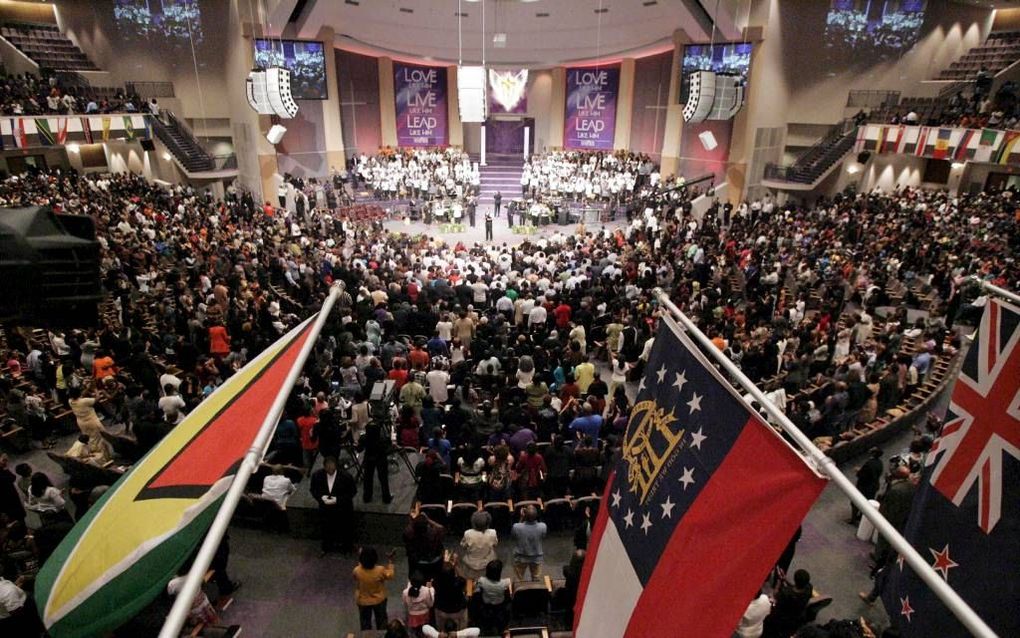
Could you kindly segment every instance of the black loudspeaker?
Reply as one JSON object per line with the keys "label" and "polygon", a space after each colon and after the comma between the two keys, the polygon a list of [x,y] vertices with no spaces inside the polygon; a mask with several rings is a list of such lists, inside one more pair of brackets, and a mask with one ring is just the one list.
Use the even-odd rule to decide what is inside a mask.
{"label": "black loudspeaker", "polygon": [[155,147],[154,142],[150,139],[141,139],[141,146],[142,150],[147,151],[154,151]]}
{"label": "black loudspeaker", "polygon": [[872,154],[868,151],[863,151],[858,153],[856,161],[861,164],[864,164],[868,162]]}

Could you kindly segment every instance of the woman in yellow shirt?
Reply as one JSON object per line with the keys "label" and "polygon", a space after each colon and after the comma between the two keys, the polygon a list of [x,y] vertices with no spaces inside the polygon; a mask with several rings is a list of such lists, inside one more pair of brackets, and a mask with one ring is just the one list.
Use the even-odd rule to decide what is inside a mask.
{"label": "woman in yellow shirt", "polygon": [[387,556],[388,564],[384,567],[378,564],[379,557],[377,551],[370,546],[362,549],[359,555],[359,564],[353,569],[353,575],[356,582],[355,597],[359,610],[361,630],[370,630],[374,616],[376,630],[384,630],[387,622],[387,597],[386,582],[394,577],[393,550]]}

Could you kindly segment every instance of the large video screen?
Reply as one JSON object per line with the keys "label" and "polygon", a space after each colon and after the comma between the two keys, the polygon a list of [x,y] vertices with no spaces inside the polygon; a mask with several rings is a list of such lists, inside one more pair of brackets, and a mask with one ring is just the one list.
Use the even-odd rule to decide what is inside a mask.
{"label": "large video screen", "polygon": [[138,40],[180,42],[193,42],[197,45],[203,42],[201,11],[198,0],[114,0],[114,18],[121,36],[129,40]]}
{"label": "large video screen", "polygon": [[292,96],[296,99],[327,99],[327,90],[324,47],[322,42],[312,41],[255,39],[255,65],[261,68],[279,66],[288,69],[291,73]]}
{"label": "large video screen", "polygon": [[832,0],[826,19],[824,42],[830,56],[840,56],[852,50],[856,59],[895,56],[913,46],[919,38],[925,15],[926,0]]}
{"label": "large video screen", "polygon": [[748,43],[724,43],[713,45],[685,45],[681,65],[681,83],[679,101],[680,105],[686,103],[688,95],[690,73],[701,70],[709,70],[719,73],[738,74],[746,84],[751,59],[752,45]]}

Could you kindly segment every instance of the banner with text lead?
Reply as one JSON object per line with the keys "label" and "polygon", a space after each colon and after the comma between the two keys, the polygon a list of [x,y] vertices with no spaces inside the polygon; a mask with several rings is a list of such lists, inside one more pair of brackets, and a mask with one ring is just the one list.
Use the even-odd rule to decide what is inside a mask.
{"label": "banner with text lead", "polygon": [[399,147],[425,147],[446,145],[448,140],[447,71],[446,67],[435,67],[412,65],[393,62],[397,142]]}
{"label": "banner with text lead", "polygon": [[566,104],[564,130],[564,148],[571,149],[612,150],[614,143],[616,112],[620,70],[618,66],[587,67],[568,68],[566,75]]}

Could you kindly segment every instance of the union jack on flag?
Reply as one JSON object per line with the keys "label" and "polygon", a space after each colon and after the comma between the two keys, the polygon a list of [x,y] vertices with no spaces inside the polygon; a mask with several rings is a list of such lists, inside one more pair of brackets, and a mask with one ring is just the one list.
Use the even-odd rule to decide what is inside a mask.
{"label": "union jack on flag", "polygon": [[959,507],[976,483],[979,491],[978,506],[978,523],[987,535],[1001,519],[1003,495],[1003,459],[1007,454],[1020,461],[1020,350],[1017,346],[1020,334],[1017,328],[1020,311],[999,301],[990,301],[984,314],[977,339],[959,375],[952,396],[947,420],[925,463],[934,466],[931,475],[931,484],[948,499]]}
{"label": "union jack on flag", "polygon": [[[928,455],[924,476],[919,486],[904,534],[914,547],[999,636],[1020,636],[1020,505],[1020,309],[997,299],[989,299],[974,341],[967,352],[953,390],[945,425]],[[938,635],[942,638],[961,638],[971,635],[901,560],[893,564],[883,599],[891,619],[899,626],[903,638]]]}

